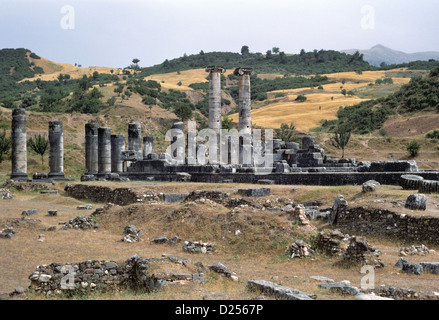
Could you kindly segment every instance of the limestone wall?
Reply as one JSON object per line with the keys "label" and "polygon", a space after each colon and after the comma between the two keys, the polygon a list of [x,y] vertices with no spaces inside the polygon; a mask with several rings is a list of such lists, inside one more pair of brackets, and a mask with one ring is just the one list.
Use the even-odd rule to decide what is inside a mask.
{"label": "limestone wall", "polygon": [[439,241],[439,217],[417,216],[413,216],[406,214],[401,214],[387,210],[375,209],[364,207],[355,207],[348,210],[346,214],[339,214],[337,221],[337,227],[348,233],[357,232],[363,235],[368,235],[383,236],[408,241],[419,241],[433,243]]}
{"label": "limestone wall", "polygon": [[67,185],[64,190],[72,197],[79,199],[90,200],[94,202],[112,203],[120,205],[125,205],[138,202],[140,196],[133,191],[129,188],[114,188],[102,186],[77,184],[75,185]]}

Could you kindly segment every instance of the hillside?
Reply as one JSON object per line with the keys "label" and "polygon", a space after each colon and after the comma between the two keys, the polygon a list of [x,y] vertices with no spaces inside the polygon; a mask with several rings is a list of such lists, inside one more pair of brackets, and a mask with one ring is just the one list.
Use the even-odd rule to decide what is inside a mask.
{"label": "hillside", "polygon": [[306,52],[303,50],[298,54],[287,54],[281,51],[277,53],[273,53],[269,49],[265,54],[259,53],[243,52],[242,54],[229,52],[216,52],[204,53],[202,50],[199,54],[189,55],[185,55],[182,57],[170,60],[166,60],[161,64],[142,69],[142,73],[146,75],[174,72],[192,69],[204,68],[208,65],[221,65],[228,69],[232,69],[242,66],[250,66],[255,69],[258,73],[293,74],[302,75],[340,72],[345,71],[370,70],[374,69],[368,63],[364,61],[361,55],[354,54],[352,55],[331,50],[325,50]]}
{"label": "hillside", "polygon": [[427,52],[407,53],[400,51],[394,50],[386,47],[382,45],[378,45],[366,50],[353,49],[343,50],[341,52],[349,54],[353,54],[358,51],[363,55],[363,59],[373,66],[380,66],[383,62],[388,65],[392,65],[412,62],[415,61],[427,61],[431,59],[439,60],[439,52]]}
{"label": "hillside", "polygon": [[[342,125],[359,134],[366,134],[372,132],[381,128],[389,117],[396,114],[409,115],[413,113],[435,112],[439,112],[439,67],[430,72],[429,76],[411,78],[410,82],[404,85],[396,92],[385,97],[380,98],[363,102],[357,105],[339,110],[337,114],[338,120],[324,122],[323,128],[331,128]],[[425,123],[424,133],[438,128],[439,121],[431,123],[429,128]]]}

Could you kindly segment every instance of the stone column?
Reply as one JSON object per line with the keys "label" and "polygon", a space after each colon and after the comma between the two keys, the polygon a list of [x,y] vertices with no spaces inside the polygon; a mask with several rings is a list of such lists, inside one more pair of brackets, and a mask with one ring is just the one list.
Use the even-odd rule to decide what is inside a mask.
{"label": "stone column", "polygon": [[26,128],[26,116],[25,109],[14,109],[12,113],[12,125],[11,129],[12,147],[12,155],[11,153],[12,162],[11,179],[20,180],[28,180],[27,167],[27,151]]}
{"label": "stone column", "polygon": [[187,164],[191,165],[195,165],[197,162],[196,147],[197,143],[197,139],[196,122],[194,121],[188,121],[187,145]]}
{"label": "stone column", "polygon": [[85,126],[85,174],[97,174],[98,170],[98,129],[99,125],[96,123],[87,123]]}
{"label": "stone column", "polygon": [[143,159],[146,159],[148,155],[154,152],[154,140],[152,136],[147,136],[143,137]]}
{"label": "stone column", "polygon": [[206,72],[209,72],[209,128],[216,131],[219,135],[221,127],[221,74],[227,70],[221,66],[210,66],[206,68]]}
{"label": "stone column", "polygon": [[63,121],[50,121],[49,124],[49,171],[48,178],[59,178],[63,179],[65,178],[63,170]]}
{"label": "stone column", "polygon": [[122,134],[118,134],[116,135],[111,135],[111,172],[116,173],[122,173],[123,171],[123,166],[122,153],[125,149],[125,136]]}
{"label": "stone column", "polygon": [[241,164],[248,165],[252,164],[252,150],[251,146],[252,144],[251,133],[252,135],[251,126],[251,96],[250,77],[253,72],[253,68],[237,68],[234,72],[235,75],[239,76],[239,127],[240,141],[239,145],[240,161]]}
{"label": "stone column", "polygon": [[100,127],[98,130],[98,174],[103,175],[107,174],[111,172],[111,128],[104,127]]}
{"label": "stone column", "polygon": [[185,154],[184,129],[184,123],[182,122],[177,122],[172,125],[171,130],[175,130],[176,132],[171,133],[172,137],[173,151],[172,157],[176,160],[177,160],[179,164],[184,164]]}
{"label": "stone column", "polygon": [[131,150],[136,151],[140,154],[142,154],[142,138],[141,127],[140,123],[136,122],[130,122],[128,125],[128,150]]}

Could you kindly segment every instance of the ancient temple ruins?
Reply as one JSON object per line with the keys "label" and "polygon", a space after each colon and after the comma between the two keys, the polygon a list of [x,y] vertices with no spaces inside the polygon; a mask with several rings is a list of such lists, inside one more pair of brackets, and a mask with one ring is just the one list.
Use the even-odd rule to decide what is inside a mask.
{"label": "ancient temple ruins", "polygon": [[[251,88],[250,77],[253,72],[252,68],[237,68],[233,73],[239,77],[239,119],[238,130],[223,130],[221,110],[221,74],[227,70],[221,66],[210,66],[205,69],[209,74],[209,128],[197,131],[195,121],[188,121],[186,127],[183,122],[175,122],[168,132],[167,140],[171,143],[166,153],[154,153],[154,139],[150,136],[143,136],[140,123],[131,121],[128,125],[128,144],[125,146],[125,136],[120,134],[111,134],[111,128],[101,127],[96,123],[85,123],[85,171],[81,181],[100,180],[145,180],[211,182],[232,182],[278,184],[336,185],[359,184],[372,179],[384,184],[398,184],[401,175],[410,172],[415,172],[427,179],[439,180],[439,171],[425,172],[419,170],[415,161],[363,161],[359,162],[354,159],[337,159],[325,154],[323,149],[315,143],[315,138],[308,136],[302,138],[302,144],[275,139],[266,132],[264,140],[257,136],[251,125]],[[12,167],[11,180],[27,180],[26,129],[26,114],[24,109],[14,109],[12,121]],[[49,121],[49,173],[33,175],[33,179],[65,180],[63,165],[63,126],[61,121]]]}

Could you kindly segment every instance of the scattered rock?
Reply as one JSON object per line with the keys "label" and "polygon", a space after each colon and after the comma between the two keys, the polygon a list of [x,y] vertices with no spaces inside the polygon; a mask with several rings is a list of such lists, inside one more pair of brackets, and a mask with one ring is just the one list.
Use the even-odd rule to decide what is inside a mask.
{"label": "scattered rock", "polygon": [[90,204],[86,204],[88,205],[83,205],[77,206],[77,209],[80,210],[90,210],[94,207]]}
{"label": "scattered rock", "polygon": [[249,280],[247,284],[247,288],[252,291],[258,291],[265,294],[279,298],[283,300],[316,300],[316,295],[307,293],[294,289],[276,284],[268,281],[262,280]]}
{"label": "scattered rock", "polygon": [[320,276],[311,276],[310,278],[317,281],[322,282],[330,283],[334,283],[334,280],[326,277]]}
{"label": "scattered rock", "polygon": [[36,209],[30,209],[22,211],[22,215],[27,216],[37,214],[38,210]]}
{"label": "scattered rock", "polygon": [[302,240],[297,240],[286,250],[286,255],[293,259],[294,258],[303,258],[308,257],[314,255],[314,251],[309,244]]}
{"label": "scattered rock", "polygon": [[338,195],[334,202],[332,209],[331,207],[331,212],[328,218],[328,222],[331,224],[335,224],[337,223],[337,219],[339,214],[346,214],[347,212],[348,203],[344,197],[343,195]]}
{"label": "scattered rock", "polygon": [[423,194],[411,194],[407,199],[404,207],[412,210],[426,210],[427,199],[425,195]]}
{"label": "scattered rock", "polygon": [[5,227],[0,233],[0,238],[11,239],[12,239],[16,232],[13,227]]}
{"label": "scattered rock", "polygon": [[217,273],[223,274],[227,277],[231,277],[232,276],[232,272],[227,269],[222,263],[218,262],[217,264],[208,266],[209,269]]}
{"label": "scattered rock", "polygon": [[361,291],[357,288],[352,286],[350,282],[346,280],[344,280],[344,281],[331,283],[319,284],[319,287],[322,288],[328,289],[335,292],[346,295],[351,295],[355,296],[359,294],[360,292]]}
{"label": "scattered rock", "polygon": [[183,251],[191,253],[211,253],[215,251],[215,248],[213,244],[204,243],[200,241],[193,242],[191,241],[185,241],[183,247]]}
{"label": "scattered rock", "polygon": [[139,230],[133,225],[128,225],[130,226],[126,226],[123,231],[123,236],[121,240],[119,241],[131,243],[140,241],[140,236],[144,234],[144,230]]}
{"label": "scattered rock", "polygon": [[62,223],[65,225],[61,228],[63,230],[70,229],[85,230],[98,228],[98,224],[94,222],[92,218],[90,217],[80,216],[78,216],[70,220],[66,223]]}
{"label": "scattered rock", "polygon": [[13,199],[14,195],[8,190],[10,189],[0,189],[0,197],[2,200],[9,199]]}
{"label": "scattered rock", "polygon": [[362,191],[363,193],[372,192],[376,190],[377,185],[373,183],[369,182],[367,182],[362,184]]}
{"label": "scattered rock", "polygon": [[434,254],[435,252],[434,250],[430,250],[424,245],[422,244],[418,246],[413,245],[409,247],[401,248],[400,251],[400,255],[404,256],[411,255],[423,255]]}
{"label": "scattered rock", "polygon": [[163,235],[159,237],[152,240],[152,242],[156,244],[161,244],[166,243],[170,240],[165,236],[167,235]]}
{"label": "scattered rock", "polygon": [[54,209],[49,209],[48,212],[48,216],[57,216],[58,211]]}
{"label": "scattered rock", "polygon": [[177,237],[179,236],[176,236],[172,237],[172,238],[168,240],[168,245],[171,246],[175,245],[175,244],[180,242],[182,241],[181,238]]}

